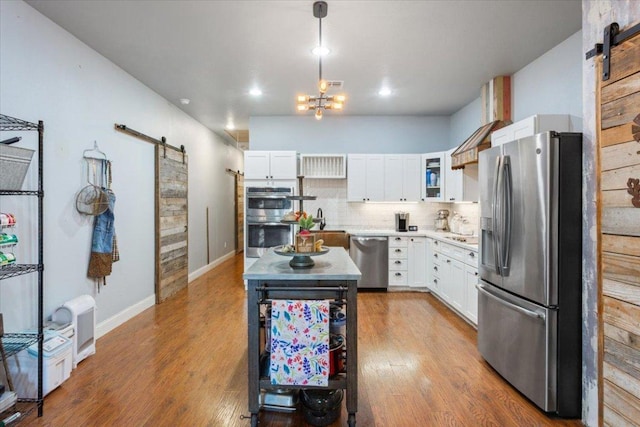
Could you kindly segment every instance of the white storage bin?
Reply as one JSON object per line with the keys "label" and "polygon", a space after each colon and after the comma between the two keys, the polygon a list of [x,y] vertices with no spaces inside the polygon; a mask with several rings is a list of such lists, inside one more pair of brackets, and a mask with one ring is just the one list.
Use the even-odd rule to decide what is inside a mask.
{"label": "white storage bin", "polygon": [[[72,367],[72,340],[55,333],[45,333],[43,365],[43,395],[46,395],[56,388],[69,378]],[[7,359],[8,364],[12,377],[15,390],[20,398],[37,398],[37,343],[28,349],[20,352],[14,356]]]}

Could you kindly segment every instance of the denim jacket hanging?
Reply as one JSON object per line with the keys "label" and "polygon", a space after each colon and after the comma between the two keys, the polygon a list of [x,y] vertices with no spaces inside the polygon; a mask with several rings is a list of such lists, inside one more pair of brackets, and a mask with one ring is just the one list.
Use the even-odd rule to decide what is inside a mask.
{"label": "denim jacket hanging", "polygon": [[103,278],[111,273],[113,260],[113,250],[115,230],[114,223],[114,207],[116,198],[114,193],[110,190],[106,190],[108,194],[109,202],[109,207],[101,214],[95,217],[91,253],[88,271],[88,277],[95,278]]}

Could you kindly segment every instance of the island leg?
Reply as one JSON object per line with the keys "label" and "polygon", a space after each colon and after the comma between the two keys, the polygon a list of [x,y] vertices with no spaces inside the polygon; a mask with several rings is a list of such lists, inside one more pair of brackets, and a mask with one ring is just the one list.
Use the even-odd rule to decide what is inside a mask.
{"label": "island leg", "polygon": [[346,407],[349,414],[349,426],[355,426],[355,413],[357,412],[358,382],[358,368],[357,363],[358,359],[357,346],[357,281],[349,281],[347,284],[348,288],[347,295],[347,323],[346,327],[347,355],[347,374]]}
{"label": "island leg", "polygon": [[247,291],[248,341],[248,409],[251,414],[251,426],[257,426],[259,409],[259,377],[260,373],[259,358],[259,328],[260,330],[259,316],[258,293],[256,289],[260,282],[257,280],[249,280]]}

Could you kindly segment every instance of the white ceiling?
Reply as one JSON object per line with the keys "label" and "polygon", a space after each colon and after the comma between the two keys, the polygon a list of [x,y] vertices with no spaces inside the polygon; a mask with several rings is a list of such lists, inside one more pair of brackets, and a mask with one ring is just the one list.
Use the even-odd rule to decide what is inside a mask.
{"label": "white ceiling", "polygon": [[[295,96],[300,93],[315,94],[318,75],[318,59],[310,51],[318,42],[318,20],[312,13],[313,1],[262,1],[94,0],[26,0],[29,4],[212,130],[220,135],[228,120],[234,120],[237,129],[248,129],[250,115],[295,115]],[[479,96],[480,87],[494,76],[512,74],[581,29],[581,0],[421,1],[378,1],[328,0],[328,15],[322,22],[324,44],[332,51],[323,61],[323,77],[330,80],[344,80],[344,91],[348,97],[344,112],[327,114],[365,115],[449,115]],[[391,97],[382,99],[376,93],[384,83],[392,89]],[[264,95],[254,99],[248,92],[254,86],[260,87]],[[179,98],[190,98],[190,105],[180,105]]]}

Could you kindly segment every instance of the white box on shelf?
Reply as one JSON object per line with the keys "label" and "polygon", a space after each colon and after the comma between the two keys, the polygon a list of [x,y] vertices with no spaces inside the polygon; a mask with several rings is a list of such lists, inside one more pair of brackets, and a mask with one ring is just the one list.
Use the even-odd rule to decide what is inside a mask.
{"label": "white box on shelf", "polygon": [[[72,340],[53,332],[46,332],[43,345],[43,395],[47,395],[69,378],[72,367]],[[38,352],[37,343],[30,347],[7,359],[9,369],[12,377],[15,390],[20,397],[33,398],[37,397],[37,356]]]}
{"label": "white box on shelf", "polygon": [[4,391],[0,396],[0,412],[3,412],[8,409],[16,403],[17,399],[17,395],[15,392],[11,391]]}

